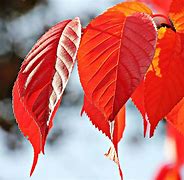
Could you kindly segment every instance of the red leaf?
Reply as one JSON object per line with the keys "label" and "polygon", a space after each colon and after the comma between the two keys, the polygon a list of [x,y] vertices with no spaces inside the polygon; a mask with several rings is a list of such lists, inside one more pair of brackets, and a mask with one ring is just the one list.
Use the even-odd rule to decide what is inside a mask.
{"label": "red leaf", "polygon": [[170,5],[172,1],[173,0],[151,0],[152,2],[152,3],[157,10],[163,12],[167,13],[169,11]]}
{"label": "red leaf", "polygon": [[109,122],[99,110],[87,100],[87,99],[84,95],[84,102],[83,106],[82,111],[81,113],[85,112],[94,126],[100,131],[106,135],[110,140],[111,138],[110,127]]}
{"label": "red leaf", "polygon": [[133,102],[136,107],[140,112],[143,118],[144,132],[144,137],[146,136],[147,128],[147,123],[146,114],[144,100],[144,81],[142,81],[140,85],[137,88],[131,97]]}
{"label": "red leaf", "polygon": [[123,175],[120,164],[119,160],[118,151],[118,144],[120,141],[123,135],[125,128],[125,106],[123,106],[118,113],[116,117],[114,123],[114,127],[111,121],[110,124],[111,122],[111,130],[113,146],[112,145],[106,154],[105,154],[109,159],[114,161],[118,166],[119,170],[119,172],[121,179],[123,179]]}
{"label": "red leaf", "polygon": [[[114,121],[115,122],[110,122],[105,118],[103,114],[93,105],[88,101],[86,97],[84,97],[84,103],[82,111],[82,113],[85,111],[93,125],[100,131],[103,133],[112,141],[113,145],[109,150],[107,154],[106,155],[107,157],[117,163],[119,168],[120,175],[122,178],[122,174],[118,157],[118,144],[121,139],[122,138],[125,126],[125,107],[122,108],[117,115]],[[110,123],[111,123],[111,127],[110,124]]]}
{"label": "red leaf", "polygon": [[181,167],[184,163],[184,156],[183,152],[184,146],[184,111],[184,99],[182,99],[172,110],[167,116],[166,118],[169,123],[168,124],[167,129],[167,133],[170,139],[171,139],[174,141],[175,147],[176,162],[177,166]]}
{"label": "red leaf", "polygon": [[34,162],[32,167],[31,174],[32,174],[36,165],[37,159],[41,149],[44,154],[44,147],[46,138],[49,131],[52,126],[52,122],[61,100],[63,92],[65,88],[74,65],[78,48],[80,42],[81,30],[80,20],[77,18],[73,20],[68,20],[60,23],[56,25],[52,28],[44,35],[40,39],[35,45],[28,55],[25,59],[22,65],[13,89],[13,107],[16,119],[20,129],[23,133],[30,141],[34,149]]}
{"label": "red leaf", "polygon": [[111,138],[113,142],[116,147],[118,143],[121,139],[124,131],[125,125],[125,107],[121,108],[121,109],[115,118],[114,123],[114,125],[115,126],[110,127],[110,123],[113,123],[108,121],[105,117],[95,106],[91,104],[85,96],[84,97],[84,104],[82,109],[82,113],[85,112],[94,126],[100,131],[106,135],[110,140]]}
{"label": "red leaf", "polygon": [[184,135],[184,99],[182,99],[169,113],[166,117],[169,122],[179,131]]}
{"label": "red leaf", "polygon": [[[28,138],[28,139],[31,143],[34,149],[34,158],[32,168],[30,174],[30,175],[32,174],[37,163],[38,157],[38,155],[41,151],[42,146],[40,145],[42,144],[41,139],[41,133],[39,128],[37,124],[31,114],[26,110],[25,106],[21,100],[19,94],[17,82],[16,81],[14,86],[13,93],[13,101],[14,113],[20,129],[24,135],[24,136]],[[26,123],[25,121],[26,119]]]}
{"label": "red leaf", "polygon": [[126,102],[132,94],[143,78],[152,60],[154,54],[156,41],[156,31],[152,20],[148,15],[139,13],[126,17],[121,13],[117,11],[109,11],[95,18],[87,27],[84,33],[78,55],[78,63],[80,79],[86,96],[90,102],[96,106],[104,114],[105,118],[112,121],[115,117],[121,108]]}
{"label": "red leaf", "polygon": [[[184,80],[183,76],[184,72],[184,66],[183,45],[184,35],[175,32],[169,29],[165,29],[161,28],[159,32],[165,31],[165,33],[158,41],[156,57],[154,57],[158,60],[156,64],[153,64],[153,68],[147,73],[145,83],[145,106],[146,110],[151,126],[151,136],[152,136],[155,128],[160,120],[164,118],[172,109],[184,96]],[[158,57],[157,55],[158,52]]]}
{"label": "red leaf", "polygon": [[167,123],[167,132],[168,140],[170,140],[174,146],[174,148],[173,146],[174,151],[173,153],[175,158],[173,163],[174,163],[177,168],[182,168],[182,167],[184,164],[184,155],[183,151],[184,147],[184,138],[183,133],[182,135],[180,131],[178,131],[177,126],[176,127],[171,118],[169,117],[167,117],[167,121],[168,119],[169,123]]}
{"label": "red leaf", "polygon": [[[167,123],[167,144],[169,148],[167,151],[168,154],[168,151],[171,158],[172,156],[171,163],[171,164],[166,165],[161,168],[157,176],[156,175],[156,180],[165,180],[169,179],[176,180],[181,180],[180,172],[181,172],[184,162],[184,156],[183,152],[184,146],[184,137],[173,125],[170,124],[172,123]],[[179,105],[178,107],[173,109],[176,109],[170,113],[171,116],[168,117],[169,122],[171,122],[173,116],[174,118],[176,113],[174,111],[178,109]],[[171,115],[173,113],[174,116]]]}
{"label": "red leaf", "polygon": [[115,118],[114,126],[113,130],[112,134],[113,132],[113,143],[115,147],[116,151],[117,149],[118,143],[119,143],[123,135],[123,134],[125,127],[125,106],[123,106],[120,110]]}
{"label": "red leaf", "polygon": [[156,180],[181,180],[181,177],[179,171],[176,167],[171,164],[167,164],[162,167],[161,168],[155,179]]}

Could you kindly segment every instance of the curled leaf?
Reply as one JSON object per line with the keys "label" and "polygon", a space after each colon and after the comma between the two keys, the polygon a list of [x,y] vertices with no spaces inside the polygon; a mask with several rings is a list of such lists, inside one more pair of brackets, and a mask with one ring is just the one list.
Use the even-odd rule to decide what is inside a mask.
{"label": "curled leaf", "polygon": [[53,27],[44,35],[40,39],[34,46],[30,52],[25,59],[22,65],[13,89],[13,107],[15,116],[20,129],[23,133],[30,141],[34,149],[34,160],[33,165],[31,171],[31,175],[33,172],[37,162],[38,154],[42,151],[44,154],[44,147],[47,135],[53,124],[53,119],[61,101],[62,95],[66,86],[74,65],[77,51],[79,46],[81,34],[81,27],[79,19],[75,18],[74,20],[70,20],[64,21],[58,24]]}

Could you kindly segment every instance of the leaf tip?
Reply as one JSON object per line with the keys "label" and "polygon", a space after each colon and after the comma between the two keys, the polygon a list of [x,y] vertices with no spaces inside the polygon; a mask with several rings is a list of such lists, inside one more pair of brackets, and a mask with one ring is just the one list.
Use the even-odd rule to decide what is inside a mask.
{"label": "leaf tip", "polygon": [[155,130],[156,126],[151,125],[150,127],[150,131],[149,138],[152,138],[154,135]]}
{"label": "leaf tip", "polygon": [[30,177],[31,177],[34,171],[38,160],[38,156],[39,154],[35,152],[34,153],[34,157],[32,167],[30,173]]}
{"label": "leaf tip", "polygon": [[81,118],[85,110],[84,109],[84,105],[81,110],[80,114]]}
{"label": "leaf tip", "polygon": [[73,19],[80,22],[80,18],[78,17],[76,17]]}

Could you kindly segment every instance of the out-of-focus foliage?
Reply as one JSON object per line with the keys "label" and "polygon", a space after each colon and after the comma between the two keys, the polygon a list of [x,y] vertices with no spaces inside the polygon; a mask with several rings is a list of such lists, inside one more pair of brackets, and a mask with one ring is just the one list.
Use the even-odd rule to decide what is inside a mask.
{"label": "out-of-focus foliage", "polygon": [[16,53],[15,55],[15,52],[8,52],[8,53],[1,55],[0,56],[0,88],[1,86],[0,100],[11,97],[12,90],[12,86],[16,76],[19,69],[20,64],[22,60],[22,58],[18,57]]}
{"label": "out-of-focus foliage", "polygon": [[44,0],[0,0],[0,126],[7,134],[7,145],[9,149],[14,149],[20,147],[20,142],[21,137],[18,132],[14,118],[12,113],[11,104],[12,88],[20,66],[23,59],[18,53],[17,49],[20,45],[13,37],[8,29],[8,24],[12,22],[18,18],[25,15],[26,13],[30,11],[38,5],[44,3],[46,6],[46,1]]}
{"label": "out-of-focus foliage", "polygon": [[46,1],[44,0],[0,0],[0,17],[11,18],[16,18],[18,16],[23,15],[21,14],[25,13],[30,10],[35,6],[38,4],[43,3]]}
{"label": "out-of-focus foliage", "polygon": [[45,0],[1,0],[0,3],[0,55],[0,100],[1,100],[5,98],[11,98],[11,94],[13,83],[16,77],[21,63],[23,59],[17,54],[16,49],[17,45],[14,39],[11,35],[9,31],[8,32],[7,24],[15,19],[20,16],[23,15],[33,8],[38,4],[45,2]]}

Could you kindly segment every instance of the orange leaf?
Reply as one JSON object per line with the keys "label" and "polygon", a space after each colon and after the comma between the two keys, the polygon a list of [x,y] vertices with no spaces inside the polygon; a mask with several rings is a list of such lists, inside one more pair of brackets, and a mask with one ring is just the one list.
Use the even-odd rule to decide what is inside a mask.
{"label": "orange leaf", "polygon": [[[157,47],[158,56],[156,52],[155,62],[153,61],[152,67],[149,71],[146,76],[145,83],[145,106],[146,110],[151,126],[151,136],[152,136],[155,128],[160,120],[166,116],[172,109],[184,96],[184,80],[183,76],[184,72],[184,66],[183,45],[184,35],[182,34],[176,33],[170,29],[161,28],[159,31],[162,35],[160,34]],[[162,34],[163,31],[166,32]]]}
{"label": "orange leaf", "polygon": [[116,12],[120,12],[124,14],[126,16],[131,15],[138,12],[147,14],[152,15],[152,13],[151,9],[148,8],[145,4],[138,2],[124,2],[120,3],[109,9],[107,10],[109,11]]}
{"label": "orange leaf", "polygon": [[15,116],[20,129],[23,133],[30,141],[34,149],[34,160],[33,165],[31,171],[31,175],[33,172],[38,158],[38,154],[42,151],[44,154],[44,147],[47,135],[53,124],[53,119],[61,101],[62,95],[66,86],[75,62],[76,56],[77,51],[79,46],[81,33],[81,27],[79,19],[75,18],[73,21],[69,20],[59,23],[53,27],[44,35],[40,39],[35,45],[25,59],[22,65],[13,89],[13,107]]}
{"label": "orange leaf", "polygon": [[177,32],[179,32],[184,33],[184,0],[173,0],[171,4],[170,10],[169,12],[169,16],[171,19],[174,25]]}
{"label": "orange leaf", "polygon": [[156,41],[156,31],[152,20],[148,15],[139,13],[126,17],[121,13],[117,11],[111,12],[111,11],[103,14],[94,19],[87,27],[82,38],[81,45],[78,54],[78,63],[80,79],[86,96],[91,103],[93,104],[104,114],[105,118],[112,121],[122,107],[130,97],[143,78],[152,60],[154,54]]}

